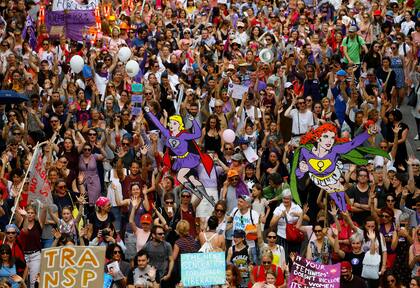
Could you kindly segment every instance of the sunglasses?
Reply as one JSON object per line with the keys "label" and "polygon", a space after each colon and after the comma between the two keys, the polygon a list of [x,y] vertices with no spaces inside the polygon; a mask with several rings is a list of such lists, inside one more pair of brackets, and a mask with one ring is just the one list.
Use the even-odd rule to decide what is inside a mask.
{"label": "sunglasses", "polygon": [[124,143],[123,141],[122,146],[130,146],[130,143]]}
{"label": "sunglasses", "polygon": [[173,205],[174,203],[174,201],[166,201],[164,202],[168,205]]}
{"label": "sunglasses", "polygon": [[94,133],[88,133],[89,136],[96,136],[98,134]]}
{"label": "sunglasses", "polygon": [[184,194],[180,196],[183,198],[191,198],[191,195],[187,194]]}
{"label": "sunglasses", "polygon": [[7,231],[6,234],[10,235],[14,235],[18,233],[17,232]]}
{"label": "sunglasses", "polygon": [[150,92],[144,93],[146,96],[149,95],[154,95]]}
{"label": "sunglasses", "polygon": [[300,105],[304,105],[306,103],[304,102],[299,102],[296,104]]}
{"label": "sunglasses", "polygon": [[269,265],[273,263],[269,261],[263,261],[263,263],[262,261],[263,265]]}
{"label": "sunglasses", "polygon": [[234,149],[230,147],[225,147],[224,150],[228,151],[232,151]]}
{"label": "sunglasses", "polygon": [[13,135],[21,135],[21,133],[19,132],[14,132]]}
{"label": "sunglasses", "polygon": [[83,151],[91,151],[91,148],[84,148]]}
{"label": "sunglasses", "polygon": [[156,235],[161,236],[162,236],[166,233],[161,232],[163,233],[156,233]]}
{"label": "sunglasses", "polygon": [[215,209],[216,212],[225,213],[225,210],[223,209]]}
{"label": "sunglasses", "polygon": [[268,239],[276,239],[278,237],[276,236],[267,236]]}
{"label": "sunglasses", "polygon": [[314,233],[321,233],[323,231],[321,230],[314,230]]}
{"label": "sunglasses", "polygon": [[119,250],[114,250],[113,253],[114,255],[118,254],[122,254],[123,253]]}
{"label": "sunglasses", "polygon": [[386,202],[395,202],[395,200],[391,199],[387,199]]}
{"label": "sunglasses", "polygon": [[0,254],[2,255],[6,255],[4,254],[10,255],[10,252],[6,251],[1,251]]}

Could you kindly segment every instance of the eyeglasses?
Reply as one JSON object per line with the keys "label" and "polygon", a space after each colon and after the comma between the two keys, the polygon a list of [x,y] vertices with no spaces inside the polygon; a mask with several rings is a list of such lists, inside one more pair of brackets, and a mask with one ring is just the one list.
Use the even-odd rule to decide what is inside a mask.
{"label": "eyeglasses", "polygon": [[278,237],[276,236],[270,236],[270,235],[266,237],[269,239],[275,239]]}
{"label": "eyeglasses", "polygon": [[123,253],[119,250],[114,250],[113,253],[114,255],[118,254],[122,254]]}
{"label": "eyeglasses", "polygon": [[191,195],[187,194],[183,194],[182,196],[181,194],[181,198],[191,198]]}
{"label": "eyeglasses", "polygon": [[174,201],[166,201],[164,202],[168,205],[173,205],[174,203]]}
{"label": "eyeglasses", "polygon": [[91,151],[91,148],[84,148],[83,151]]}
{"label": "eyeglasses", "polygon": [[130,146],[130,143],[126,143],[124,142],[123,141],[122,146]]}
{"label": "eyeglasses", "polygon": [[13,235],[17,234],[17,232],[7,231],[6,234],[9,235]]}
{"label": "eyeglasses", "polygon": [[223,209],[215,209],[216,212],[225,213],[225,210]]}

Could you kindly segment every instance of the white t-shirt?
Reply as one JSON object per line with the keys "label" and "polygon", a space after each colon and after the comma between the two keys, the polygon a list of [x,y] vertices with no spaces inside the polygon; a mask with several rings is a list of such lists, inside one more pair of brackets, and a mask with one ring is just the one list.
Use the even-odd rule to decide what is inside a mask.
{"label": "white t-shirt", "polygon": [[[286,213],[286,215],[288,223],[295,223],[298,221],[299,217],[297,217],[291,214],[298,213],[302,213],[302,210],[300,206],[294,203],[292,203],[289,212]],[[281,217],[278,222],[277,235],[283,238],[284,239],[286,239],[286,222],[284,217]],[[286,208],[282,202],[273,212],[273,216],[279,216],[283,213],[282,212],[286,210]]]}
{"label": "white t-shirt", "polygon": [[[243,128],[244,128],[246,118],[248,117],[254,124],[255,122],[255,110],[253,109],[257,109],[257,111],[256,111],[258,119],[261,119],[262,116],[261,111],[259,108],[255,108],[255,106],[251,106],[248,110],[246,107],[243,107],[243,109],[240,120],[237,116],[238,124],[237,131],[239,132]],[[240,108],[240,107],[238,107],[236,108],[236,112],[237,114]]]}
{"label": "white t-shirt", "polygon": [[299,135],[307,133],[312,126],[314,126],[314,117],[312,112],[307,110],[303,113],[297,111],[299,110],[295,109],[292,109],[290,113],[290,118],[292,118],[292,134]]}
{"label": "white t-shirt", "polygon": [[[249,224],[253,224],[257,225],[259,220],[259,214],[254,210],[248,209],[248,210],[245,214],[241,214],[240,209],[239,211],[237,207],[232,210],[231,215],[229,216],[233,218],[233,222],[232,231],[237,230],[241,230],[245,231],[245,227]],[[251,241],[246,240],[248,241],[247,242],[248,247],[255,247],[255,242],[251,240]],[[251,218],[251,214],[252,212],[252,216]]]}

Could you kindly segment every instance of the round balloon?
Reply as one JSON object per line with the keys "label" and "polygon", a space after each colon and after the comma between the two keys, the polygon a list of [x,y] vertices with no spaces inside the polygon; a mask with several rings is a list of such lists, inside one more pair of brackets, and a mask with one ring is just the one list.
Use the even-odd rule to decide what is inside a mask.
{"label": "round balloon", "polygon": [[83,69],[84,65],[84,61],[82,57],[78,55],[74,55],[71,59],[70,62],[70,66],[71,68],[74,73],[80,73]]}
{"label": "round balloon", "polygon": [[119,57],[120,61],[125,62],[130,59],[131,55],[131,51],[130,48],[126,47],[122,47],[118,52],[118,59]]}
{"label": "round balloon", "polygon": [[131,77],[135,77],[138,73],[140,69],[138,62],[134,60],[129,60],[131,61],[128,61],[125,67],[127,74]]}
{"label": "round balloon", "polygon": [[235,133],[234,131],[230,129],[226,129],[223,133],[222,138],[223,136],[223,140],[227,143],[233,143],[235,139]]}

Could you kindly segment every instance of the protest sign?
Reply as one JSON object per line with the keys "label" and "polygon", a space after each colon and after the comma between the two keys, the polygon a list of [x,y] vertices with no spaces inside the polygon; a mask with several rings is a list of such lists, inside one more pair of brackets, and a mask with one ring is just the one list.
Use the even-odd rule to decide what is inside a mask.
{"label": "protest sign", "polygon": [[91,246],[64,246],[45,249],[42,250],[41,261],[41,288],[58,287],[78,287],[82,288],[93,287],[103,287],[104,279],[105,247]]}
{"label": "protest sign", "polygon": [[181,254],[181,281],[185,287],[198,286],[205,286],[223,284],[226,282],[225,269],[226,262],[225,259],[225,252],[210,252],[208,253],[191,253]]}
{"label": "protest sign", "polygon": [[327,288],[340,288],[340,264],[330,265],[326,265],[314,262],[304,258],[297,256],[292,266],[292,267],[287,287],[294,288],[318,287]]}
{"label": "protest sign", "polygon": [[34,152],[33,156],[33,160],[29,169],[30,173],[28,193],[28,201],[34,201],[38,200],[42,203],[48,204],[52,204],[51,186],[48,177],[47,171],[43,163],[43,157],[41,151],[41,147],[37,146]]}
{"label": "protest sign", "polygon": [[98,4],[98,0],[90,0],[85,4],[80,1],[70,0],[54,0],[52,4],[52,11],[76,10],[94,10]]}
{"label": "protest sign", "polygon": [[249,88],[246,86],[241,85],[232,83],[231,82],[228,86],[228,94],[232,96],[232,98],[241,100],[245,92],[248,92]]}

